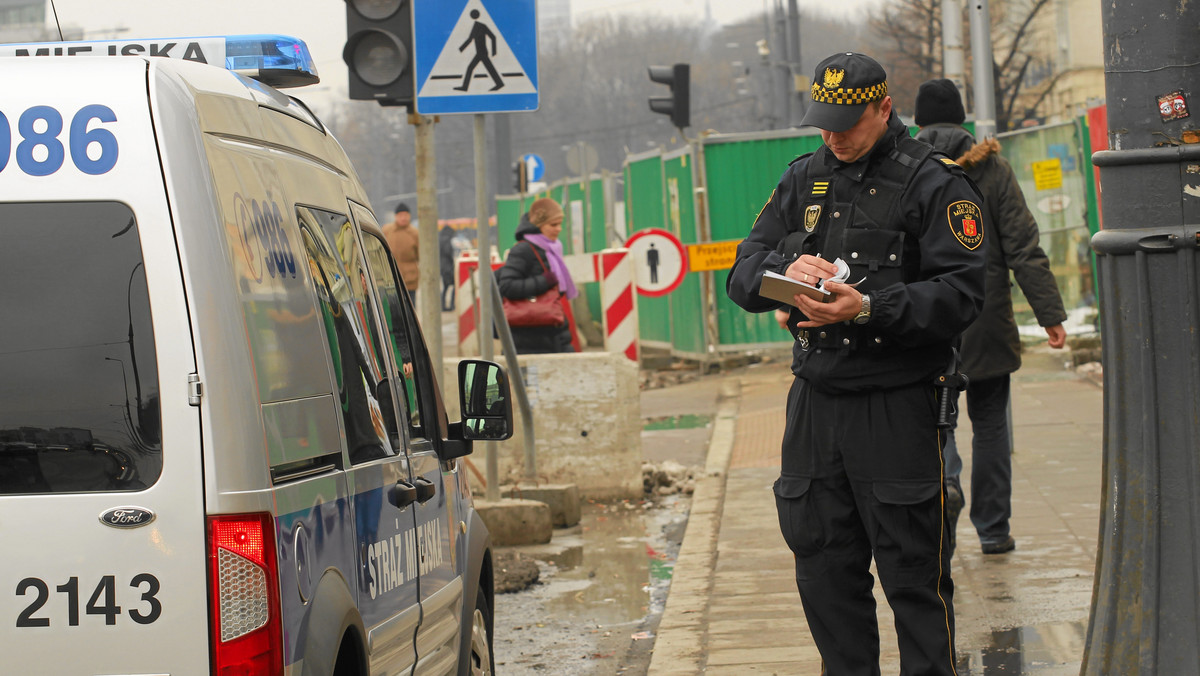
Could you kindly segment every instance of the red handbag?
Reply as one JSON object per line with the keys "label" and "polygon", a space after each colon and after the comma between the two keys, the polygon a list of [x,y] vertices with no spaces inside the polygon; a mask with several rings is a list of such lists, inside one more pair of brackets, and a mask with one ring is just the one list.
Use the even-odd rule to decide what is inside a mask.
{"label": "red handbag", "polygon": [[[561,301],[561,293],[556,283],[550,289],[534,297],[519,299],[502,298],[502,308],[508,324],[514,327],[536,327],[559,326],[566,322],[565,313]],[[536,245],[530,244],[535,256],[545,272],[547,267],[538,254]]]}

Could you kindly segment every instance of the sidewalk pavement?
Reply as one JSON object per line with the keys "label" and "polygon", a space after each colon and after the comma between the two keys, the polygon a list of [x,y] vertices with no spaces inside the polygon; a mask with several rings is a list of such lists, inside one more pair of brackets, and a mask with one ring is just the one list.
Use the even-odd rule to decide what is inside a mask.
{"label": "sidewalk pavement", "polygon": [[[1015,553],[983,556],[968,515],[971,498],[958,523],[956,552],[953,561],[959,676],[997,674],[1078,675],[1089,613],[1098,533],[1102,475],[1102,390],[1096,381],[1064,369],[1065,352],[1042,348],[1024,354],[1024,368],[1013,376],[1012,405],[1014,435],[1012,532],[1018,545]],[[778,363],[740,375],[740,395],[721,399],[709,446],[705,476],[697,482],[685,538],[681,547],[648,674],[783,675],[820,674],[821,659],[809,635],[794,581],[793,558],[780,535],[771,485],[778,475],[786,393],[792,379],[785,364]],[[890,609],[877,583],[882,674],[899,673],[899,657]],[[962,414],[958,435],[960,448],[969,448],[969,417]],[[964,486],[969,485],[970,453],[964,455]]]}

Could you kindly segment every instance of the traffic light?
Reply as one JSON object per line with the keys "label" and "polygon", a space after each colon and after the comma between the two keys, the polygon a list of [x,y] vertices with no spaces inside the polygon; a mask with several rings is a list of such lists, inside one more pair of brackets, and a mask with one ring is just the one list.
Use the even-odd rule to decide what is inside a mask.
{"label": "traffic light", "polygon": [[412,0],[346,0],[347,41],[343,51],[343,58],[349,68],[349,98],[355,100],[374,100],[383,105],[402,105],[411,108],[414,101]]}
{"label": "traffic light", "polygon": [[649,106],[652,111],[668,115],[675,126],[682,129],[690,126],[690,64],[676,64],[672,66],[649,66],[649,78],[654,82],[668,85],[671,90],[671,96],[649,97]]}
{"label": "traffic light", "polygon": [[519,194],[526,194],[528,187],[528,172],[526,163],[523,158],[519,158],[514,165],[514,187]]}

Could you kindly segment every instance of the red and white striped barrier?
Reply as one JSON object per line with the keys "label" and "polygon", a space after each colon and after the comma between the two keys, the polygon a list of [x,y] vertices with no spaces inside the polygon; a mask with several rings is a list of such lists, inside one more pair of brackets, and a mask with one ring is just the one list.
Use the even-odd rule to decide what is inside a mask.
{"label": "red and white striped barrier", "polygon": [[[477,251],[469,250],[463,252],[455,262],[455,281],[456,285],[455,306],[457,320],[458,354],[462,357],[476,356],[480,354],[477,329],[479,310],[478,287],[475,275],[479,265]],[[491,263],[494,270],[502,265],[497,253],[493,250]]]}
{"label": "red and white striped barrier", "polygon": [[475,251],[466,251],[455,260],[455,282],[456,286],[455,307],[457,321],[458,353],[461,357],[475,356],[479,354],[476,329],[478,308],[473,277],[473,273],[478,267],[478,259]]}
{"label": "red and white striped barrier", "polygon": [[633,284],[635,272],[628,249],[609,249],[593,255],[597,277],[601,284],[601,299],[606,351],[622,353],[635,362],[640,362],[640,348],[636,307],[636,295]]}
{"label": "red and white striped barrier", "polygon": [[[567,267],[577,287],[590,282],[600,282],[603,325],[606,351],[623,353],[636,363],[640,358],[636,304],[636,295],[634,287],[635,271],[627,249],[608,249],[597,253],[571,255],[564,257]],[[479,266],[475,251],[466,251],[456,261],[456,312],[458,323],[459,356],[474,356],[479,354],[477,328],[479,309],[474,275]],[[493,270],[502,264],[493,251],[492,264]]]}

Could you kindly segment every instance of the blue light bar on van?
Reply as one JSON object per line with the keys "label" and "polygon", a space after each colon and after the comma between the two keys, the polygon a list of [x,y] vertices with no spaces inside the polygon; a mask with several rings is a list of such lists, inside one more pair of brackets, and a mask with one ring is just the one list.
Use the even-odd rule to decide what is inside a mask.
{"label": "blue light bar on van", "polygon": [[225,41],[225,56],[226,68],[278,88],[296,87],[319,83],[319,79],[314,61],[307,46],[302,40],[280,35],[245,35],[241,36],[226,36]]}
{"label": "blue light bar on van", "polygon": [[225,68],[277,88],[297,87],[319,82],[315,64],[305,43],[301,40],[287,36],[266,34],[155,39],[55,42],[0,45],[0,56],[26,57],[31,56],[151,56],[189,60]]}

